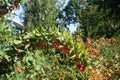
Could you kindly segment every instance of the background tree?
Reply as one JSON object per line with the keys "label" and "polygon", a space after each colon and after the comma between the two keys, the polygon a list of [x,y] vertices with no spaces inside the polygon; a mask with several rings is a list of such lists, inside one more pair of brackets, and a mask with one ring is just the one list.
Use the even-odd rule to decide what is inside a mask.
{"label": "background tree", "polygon": [[41,0],[28,0],[25,4],[25,8],[24,6],[25,12],[25,16],[24,21],[25,19],[25,25],[27,30],[32,29],[33,29],[38,26],[44,26],[46,27],[51,26],[55,26],[57,25],[57,21],[56,21],[58,13],[59,13],[59,9],[57,8],[59,8],[58,1],[56,0],[43,0],[45,1]]}
{"label": "background tree", "polygon": [[108,11],[109,16],[116,15],[118,17],[120,17],[119,12],[120,14],[120,1],[118,0],[92,0],[92,3],[98,5],[98,10]]}
{"label": "background tree", "polygon": [[73,24],[78,23],[79,25],[78,29],[77,30],[74,34],[77,35],[82,34],[82,38],[85,40],[88,37],[92,38],[107,37],[109,38],[119,33],[119,19],[115,20],[117,19],[113,18],[114,17],[116,16],[110,17],[108,15],[109,11],[107,11],[107,10],[103,12],[104,11],[98,11],[97,8],[98,10],[98,5],[95,5],[92,1],[78,0],[70,0],[67,5],[63,10],[61,13],[60,18],[64,20],[65,21],[64,23],[68,25],[69,24]]}

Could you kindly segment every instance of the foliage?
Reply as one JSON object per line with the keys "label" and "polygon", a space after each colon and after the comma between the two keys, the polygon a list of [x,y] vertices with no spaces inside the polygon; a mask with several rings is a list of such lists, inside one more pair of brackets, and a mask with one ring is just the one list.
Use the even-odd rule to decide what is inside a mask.
{"label": "foliage", "polygon": [[22,3],[22,0],[0,0],[0,19],[3,19],[5,15],[13,11],[14,10],[21,8],[20,7],[20,3]]}
{"label": "foliage", "polygon": [[[119,27],[116,28],[117,22],[109,18],[111,22],[110,22],[108,25],[106,19],[103,17],[107,16],[101,12],[96,12],[96,6],[92,6],[92,7],[83,0],[78,0],[78,3],[77,1],[69,0],[74,3],[68,3],[68,8],[73,9],[70,11],[77,9],[76,11],[71,14],[76,14],[80,16],[71,16],[76,18],[75,21],[79,22],[81,25],[77,34],[73,35],[69,34],[71,33],[63,27],[61,29],[61,33],[59,30],[58,25],[55,25],[51,23],[53,22],[48,23],[46,22],[37,26],[37,27],[34,25],[29,27],[33,27],[35,28],[30,31],[29,30],[22,34],[17,35],[17,33],[15,27],[11,27],[5,19],[7,17],[0,18],[0,72],[0,80],[27,80],[25,79],[32,80],[42,80],[40,79],[51,80],[84,80],[119,80],[120,78],[120,45],[120,39],[119,30],[118,32]],[[117,38],[96,38],[95,35],[97,32],[97,35],[104,32],[104,31],[99,33],[99,31],[96,31],[96,26],[99,27],[98,30],[104,28],[106,29],[106,35],[110,36],[107,31],[108,27],[109,24],[110,24],[110,29],[114,28],[116,32],[118,31],[117,35],[115,37]],[[49,20],[54,21],[55,19],[53,15],[50,19],[49,17],[50,15],[45,14],[47,15],[46,19],[48,18]],[[81,37],[85,37],[86,38],[86,42],[85,43]],[[82,33],[80,37],[79,35],[80,31],[81,32],[86,32],[84,33],[86,34]],[[66,16],[70,17],[68,12]],[[116,23],[115,27],[112,23]],[[94,38],[95,39],[87,38],[90,37]],[[37,20],[33,21],[37,23]],[[84,6],[82,6],[78,5],[80,4]],[[81,30],[86,30],[87,31],[83,31]],[[51,11],[50,14],[52,14]],[[49,5],[44,5],[47,6]],[[70,6],[72,5],[73,7]],[[2,15],[3,16],[6,14]],[[107,30],[106,28],[107,25]]]}
{"label": "foliage", "polygon": [[92,1],[80,0],[70,0],[66,6],[61,13],[60,18],[60,19],[64,21],[63,23],[68,24],[66,25],[72,24],[76,24],[77,22],[78,26],[77,30],[74,34],[75,37],[75,35],[80,36],[81,36],[85,41],[87,37],[94,38],[98,38],[105,37],[109,38],[119,34],[120,33],[119,28],[120,28],[119,24],[119,20],[120,21],[118,17],[114,17],[114,16],[109,17],[107,14],[110,12],[106,11],[98,11],[97,8],[98,6],[93,4],[93,2]]}
{"label": "foliage", "polygon": [[48,28],[48,26],[56,26],[57,28],[57,21],[56,21],[58,13],[59,13],[59,9],[61,6],[63,4],[58,2],[60,1],[56,0],[43,0],[45,1],[41,0],[28,0],[25,4],[24,6],[25,14],[24,20],[26,28],[26,30],[31,30],[35,28],[33,27],[41,26],[43,27],[44,26]]}
{"label": "foliage", "polygon": [[[94,80],[95,78],[98,79],[113,80],[119,80],[120,74],[119,76],[120,66],[119,68],[120,64],[119,62],[120,56],[120,49],[119,51],[120,46],[118,45],[120,45],[119,41],[120,43],[119,39],[115,38],[107,39],[109,38],[101,38],[98,40],[96,40],[92,41],[89,37],[87,40],[88,44],[89,42],[88,47],[88,49],[90,53],[89,52],[89,56],[92,60],[91,64],[92,66],[92,72],[89,76],[90,80]],[[94,78],[92,77],[95,76]]]}
{"label": "foliage", "polygon": [[[0,40],[5,39],[7,35],[8,35],[7,40],[9,39],[9,43],[4,40],[3,40],[2,45],[3,45],[0,49],[0,61],[1,59],[0,66],[1,66],[0,71],[0,79],[10,79],[14,80],[19,79],[17,80],[33,79],[37,80],[42,79],[71,79],[69,80],[77,79],[85,80],[105,79],[118,80],[120,75],[119,74],[119,70],[120,62],[119,64],[120,55],[119,51],[120,53],[119,47],[120,49],[120,43],[119,38],[114,38],[110,39],[106,38],[101,38],[98,40],[92,40],[88,37],[86,42],[85,44],[81,38],[74,39],[71,35],[70,37],[70,31],[64,30],[63,32],[59,32],[59,29],[55,27],[51,27],[50,26],[48,30],[42,27],[38,27],[36,28],[30,32],[26,32],[25,34],[21,34],[16,40],[15,37],[9,36],[11,34],[4,34],[3,36]],[[11,32],[10,28],[6,29],[3,28],[8,25],[6,25],[2,24],[1,30],[5,29],[5,33],[8,31]],[[6,43],[11,45],[4,46]]]}
{"label": "foliage", "polygon": [[[78,78],[87,79],[88,71],[87,68],[88,64],[87,63],[87,57],[88,53],[86,47],[82,46],[77,40],[73,40],[70,36],[70,32],[68,31],[63,31],[63,33],[60,33],[57,28],[51,26],[49,30],[47,30],[42,27],[38,27],[40,28],[37,28],[31,32],[27,32],[25,36],[25,34],[20,36],[18,40],[14,40],[12,44],[12,45],[4,47],[3,49],[2,46],[0,51],[2,52],[0,57],[1,59],[1,64],[0,62],[1,68],[0,67],[1,72],[0,75],[2,78],[13,79],[55,79],[76,79]],[[86,77],[82,77],[85,76],[86,76]]]}
{"label": "foliage", "polygon": [[98,6],[98,10],[102,10],[105,11],[109,10],[109,16],[114,16],[112,15],[119,17],[120,18],[119,14],[120,12],[120,4],[119,0],[100,0],[96,1],[98,0],[93,0],[93,4],[99,5]]}

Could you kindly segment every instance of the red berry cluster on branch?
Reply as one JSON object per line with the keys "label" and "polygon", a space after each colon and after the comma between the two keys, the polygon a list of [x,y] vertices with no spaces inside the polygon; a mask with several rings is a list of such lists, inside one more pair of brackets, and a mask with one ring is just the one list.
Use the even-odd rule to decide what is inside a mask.
{"label": "red berry cluster on branch", "polygon": [[70,47],[69,49],[66,45],[60,48],[60,50],[61,52],[66,53],[69,57],[70,53]]}
{"label": "red berry cluster on branch", "polygon": [[[15,2],[9,2],[7,3],[1,4],[0,7],[0,15],[4,15],[3,16],[9,12],[10,12],[15,9],[19,9],[20,7],[19,3]],[[11,5],[8,5],[9,4]]]}
{"label": "red berry cluster on branch", "polygon": [[52,45],[53,48],[58,49],[60,44],[60,40],[58,38]]}
{"label": "red berry cluster on branch", "polygon": [[69,56],[70,54],[70,50],[72,49],[68,48],[69,47],[65,45],[61,47],[59,47],[60,43],[61,43],[59,39],[57,39],[52,45],[53,48],[58,49],[63,53],[67,53],[65,54]]}
{"label": "red berry cluster on branch", "polygon": [[[65,45],[61,47],[60,46],[61,43],[59,39],[57,39],[52,43],[51,47],[52,45],[52,48],[56,49],[62,52],[63,53],[67,53],[65,54],[69,56],[70,55],[70,51],[71,49],[67,46]],[[43,43],[41,42],[37,42],[39,43],[35,46],[39,49],[43,47],[48,48],[50,46],[48,42]],[[28,40],[27,43],[28,44],[29,44]],[[25,43],[25,45],[26,45],[26,44]]]}
{"label": "red berry cluster on branch", "polygon": [[[27,46],[25,45],[30,46],[34,45],[35,48],[36,46],[36,49],[41,49],[48,48],[46,49],[53,48],[55,50],[57,50],[66,55],[67,56],[72,56],[71,51],[70,53],[71,49],[71,48],[66,45],[62,45],[60,40],[58,39],[57,39],[51,43],[47,42],[49,41],[44,41],[44,42],[40,40],[36,43],[34,44],[36,45],[32,44],[35,42],[33,42],[29,40],[24,41],[24,46]],[[86,72],[86,65],[82,64],[77,61],[78,62],[75,61],[76,68],[80,70],[78,71],[85,72]],[[80,58],[78,54],[76,54],[74,58],[73,59],[73,60],[78,59]],[[22,69],[18,68],[17,69],[18,72],[22,72]],[[20,52],[18,50],[20,49],[16,49],[16,53]]]}
{"label": "red berry cluster on branch", "polygon": [[86,70],[86,66],[83,64],[78,63],[80,62],[76,62],[76,66],[81,72],[85,72]]}
{"label": "red berry cluster on branch", "polygon": [[19,9],[20,7],[19,3],[12,2],[11,4],[11,8],[14,9]]}
{"label": "red berry cluster on branch", "polygon": [[42,43],[40,41],[37,45],[37,48],[42,48]]}

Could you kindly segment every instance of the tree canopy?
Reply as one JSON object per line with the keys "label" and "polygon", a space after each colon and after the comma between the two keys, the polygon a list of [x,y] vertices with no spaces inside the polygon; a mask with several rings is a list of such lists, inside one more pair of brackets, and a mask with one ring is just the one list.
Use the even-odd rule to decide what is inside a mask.
{"label": "tree canopy", "polygon": [[24,21],[25,19],[25,27],[26,25],[27,29],[31,29],[38,26],[40,27],[41,26],[47,26],[45,27],[52,26],[56,26],[57,24],[56,20],[57,18],[58,12],[59,12],[57,4],[58,1],[56,0],[43,0],[45,1],[41,0],[28,0],[25,4],[24,11],[25,9],[25,16]]}
{"label": "tree canopy", "polygon": [[109,12],[109,16],[116,15],[114,16],[120,17],[119,12],[120,14],[120,1],[118,0],[92,0],[94,4],[98,5],[98,10],[108,11]]}
{"label": "tree canopy", "polygon": [[[95,5],[95,1],[96,1],[96,3],[98,2],[96,0],[90,0],[91,1],[83,0],[70,0],[65,8],[61,11],[61,15],[59,17],[64,20],[64,23],[69,24],[73,24],[78,23],[79,25],[77,26],[79,26],[77,30],[74,34],[76,35],[80,35],[80,33],[85,40],[88,37],[94,38],[98,37],[96,38],[102,37],[106,37],[111,38],[109,37],[115,36],[115,35],[120,33],[119,29],[120,27],[119,21],[120,21],[118,17],[117,18],[117,14],[111,14],[111,16],[108,15],[111,10],[109,5],[109,9],[107,6],[108,9],[104,8],[104,7],[100,7],[100,5],[101,3],[96,4]],[[100,8],[100,9],[104,9],[106,11],[98,10],[99,6]],[[111,1],[112,4],[116,5],[116,4]],[[117,6],[115,9],[116,10],[118,10]],[[107,5],[105,2],[101,2],[103,3]],[[117,11],[114,12],[117,13]]]}

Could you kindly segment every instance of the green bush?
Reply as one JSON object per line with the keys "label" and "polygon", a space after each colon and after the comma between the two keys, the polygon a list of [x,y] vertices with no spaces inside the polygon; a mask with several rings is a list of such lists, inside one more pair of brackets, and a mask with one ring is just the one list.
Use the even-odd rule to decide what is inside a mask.
{"label": "green bush", "polygon": [[0,66],[2,67],[0,68],[1,72],[0,73],[1,79],[24,80],[28,79],[33,80],[33,79],[37,80],[42,79],[71,79],[69,80],[78,79],[87,79],[88,71],[89,68],[86,67],[90,64],[87,63],[87,56],[88,54],[87,47],[81,45],[79,41],[72,38],[69,31],[65,30],[61,33],[59,32],[58,28],[53,27],[49,27],[49,29],[47,30],[41,27],[39,28],[37,28],[31,32],[26,32],[25,34],[21,34],[19,37],[19,39],[12,39],[13,37],[10,38],[12,43],[8,43],[12,45],[10,45],[0,49],[1,53],[0,57],[1,61]]}
{"label": "green bush", "polygon": [[[89,55],[91,59],[91,64],[93,72],[90,75],[91,80],[94,80],[92,76],[98,76],[95,78],[99,79],[112,80],[119,80],[120,78],[119,79],[120,75],[119,73],[120,71],[120,61],[119,63],[120,57],[120,48],[119,39],[115,38],[107,39],[109,38],[104,39],[106,38],[100,38],[99,40],[95,40],[91,41],[91,43],[92,44],[88,45],[89,53],[90,51]],[[102,77],[97,77],[100,76]]]}

